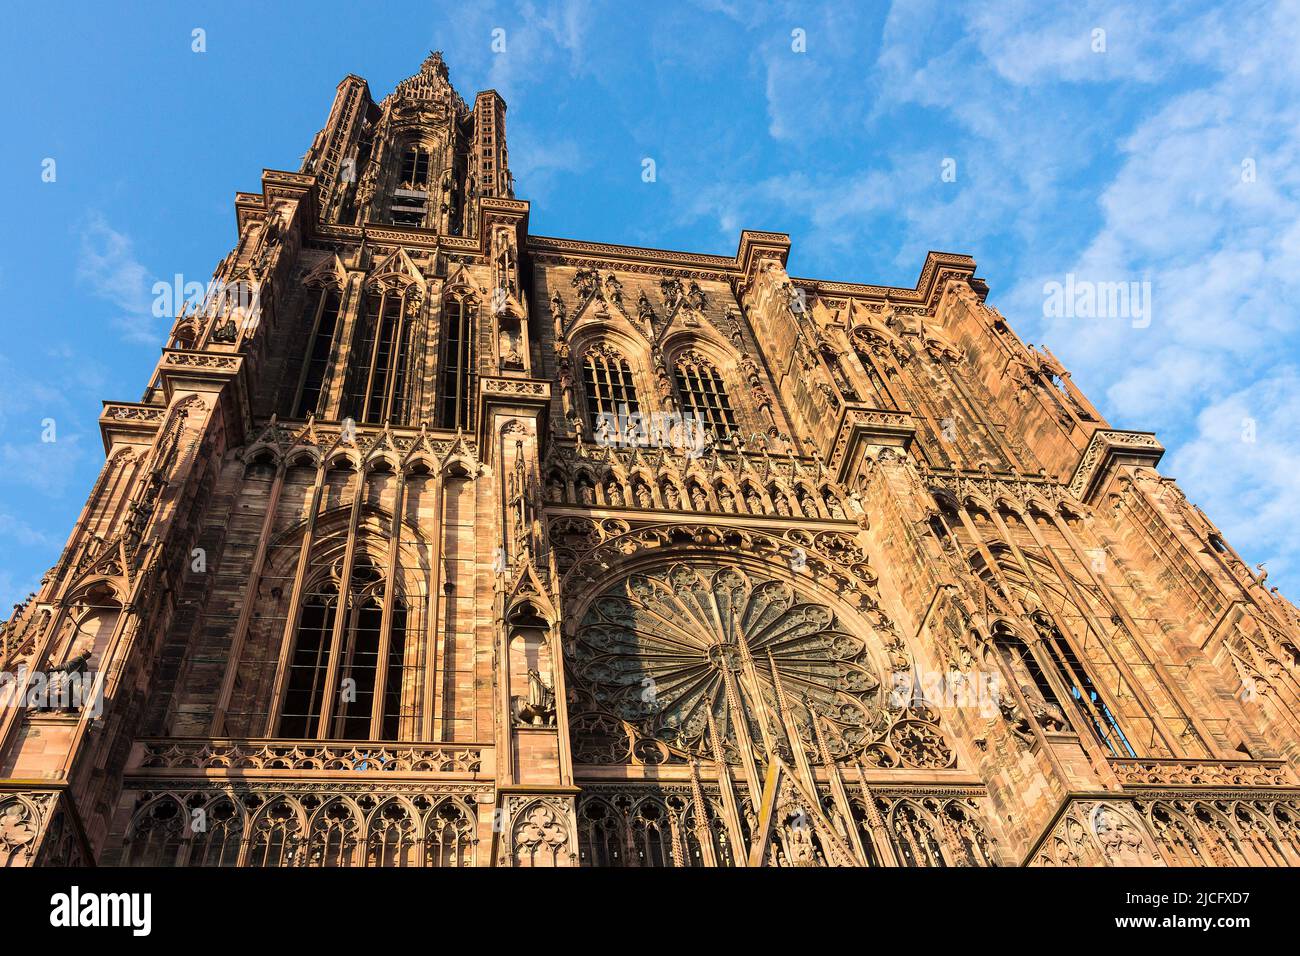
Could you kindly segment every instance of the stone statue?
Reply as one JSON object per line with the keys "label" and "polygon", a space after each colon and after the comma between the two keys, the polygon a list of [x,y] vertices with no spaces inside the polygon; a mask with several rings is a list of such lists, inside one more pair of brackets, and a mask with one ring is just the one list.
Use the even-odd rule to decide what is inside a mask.
{"label": "stone statue", "polygon": [[675,485],[670,482],[663,487],[663,496],[669,508],[676,509],[680,507],[680,495]]}
{"label": "stone statue", "polygon": [[1036,687],[1029,685],[1021,685],[1021,691],[1030,710],[1031,716],[1047,731],[1069,731],[1069,726],[1064,714],[1058,705],[1046,700]]}
{"label": "stone statue", "polygon": [[545,682],[538,670],[531,668],[528,672],[528,692],[526,697],[517,695],[513,697],[516,721],[519,725],[539,727],[550,727],[555,725],[556,715],[556,703],[554,689]]}
{"label": "stone statue", "polygon": [[708,504],[707,497],[701,488],[697,485],[692,485],[690,491],[690,495],[693,507],[697,510],[702,511],[708,510]]}
{"label": "stone statue", "polygon": [[819,865],[818,854],[812,838],[811,829],[804,816],[801,812],[785,829],[787,856],[791,865],[797,867],[811,867]]}

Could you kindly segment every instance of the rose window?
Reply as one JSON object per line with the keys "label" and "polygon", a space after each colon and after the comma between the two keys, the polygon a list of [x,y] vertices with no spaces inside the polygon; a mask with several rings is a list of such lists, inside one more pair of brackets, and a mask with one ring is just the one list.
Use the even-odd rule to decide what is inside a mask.
{"label": "rose window", "polygon": [[815,712],[835,756],[856,751],[888,730],[887,691],[862,635],[852,632],[831,609],[787,583],[728,568],[678,565],[664,571],[634,574],[614,585],[590,605],[565,653],[581,713],[575,724],[576,733],[622,731],[634,760],[659,763],[696,754],[712,759],[715,731],[726,760],[734,761],[745,729],[755,748],[788,751],[780,703],[782,699],[808,754],[818,757],[812,717]]}

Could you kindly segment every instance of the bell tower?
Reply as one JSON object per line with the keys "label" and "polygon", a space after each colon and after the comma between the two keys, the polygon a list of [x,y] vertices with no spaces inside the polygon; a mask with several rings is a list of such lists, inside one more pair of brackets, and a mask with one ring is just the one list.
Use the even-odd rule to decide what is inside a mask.
{"label": "bell tower", "polygon": [[440,53],[434,52],[424,61],[418,73],[401,82],[393,92],[376,105],[364,81],[351,75],[340,84],[328,122],[304,158],[303,173],[316,173],[328,219],[345,225],[388,224],[431,230],[444,235],[476,236],[480,200],[486,197],[514,198],[507,160],[504,101],[493,91],[480,92],[471,110],[450,83],[448,69]]}

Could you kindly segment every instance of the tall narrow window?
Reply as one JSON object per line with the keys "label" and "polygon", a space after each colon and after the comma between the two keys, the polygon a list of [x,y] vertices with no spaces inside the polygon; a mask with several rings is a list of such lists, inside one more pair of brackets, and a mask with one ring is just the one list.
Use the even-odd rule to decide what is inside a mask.
{"label": "tall narrow window", "polygon": [[675,378],[682,405],[683,414],[690,414],[718,438],[727,438],[735,429],[735,419],[729,404],[722,378],[712,364],[695,353],[686,353],[678,358],[675,367]]}
{"label": "tall narrow window", "polygon": [[422,146],[414,145],[406,148],[403,152],[398,184],[392,196],[391,219],[395,225],[418,227],[424,226],[426,217],[430,168],[430,152]]}
{"label": "tall narrow window", "polygon": [[386,295],[376,339],[365,411],[361,419],[372,424],[386,420],[386,405],[395,349],[395,338],[400,318],[400,300]]}
{"label": "tall narrow window", "polygon": [[295,645],[289,660],[289,679],[280,718],[279,736],[291,738],[315,738],[321,708],[337,606],[337,587],[329,582],[305,599],[300,618]]}
{"label": "tall narrow window", "polygon": [[1087,717],[1098,740],[1113,755],[1119,757],[1137,757],[1136,753],[1123,732],[1116,718],[1086,669],[1067,640],[1055,625],[1040,619],[1036,619],[1046,649],[1054,665],[1080,709]]}
{"label": "tall narrow window", "polygon": [[[383,628],[386,599],[382,576],[369,556],[359,553],[354,561],[347,602],[340,611],[339,592],[341,562],[336,564],[325,582],[317,585],[304,599],[289,665],[285,694],[279,716],[278,733],[282,738],[313,739],[319,735],[322,711],[331,714],[326,738],[356,740],[399,739],[400,709],[404,673],[406,609],[400,595],[394,595],[386,656],[384,651]],[[338,656],[338,688],[329,691],[326,686],[331,658]],[[382,695],[381,707],[376,708],[376,694]],[[339,628],[338,613],[346,615]]]}
{"label": "tall narrow window", "polygon": [[301,389],[294,413],[294,417],[302,417],[319,412],[318,404],[325,373],[328,367],[340,306],[340,293],[337,288],[322,289],[316,304],[310,350],[306,356]]}
{"label": "tall narrow window", "polygon": [[395,602],[390,623],[389,645],[382,717],[381,738],[387,740],[400,740],[401,722],[403,717],[404,683],[404,663],[406,647],[406,609],[400,600]]}
{"label": "tall narrow window", "polygon": [[229,798],[220,797],[205,809],[207,828],[193,833],[193,845],[187,862],[188,866],[234,867],[238,860],[243,829],[242,815]]}
{"label": "tall narrow window", "polygon": [[341,669],[342,686],[345,690],[341,700],[339,716],[335,723],[338,737],[342,739],[361,740],[370,738],[370,726],[373,709],[383,612],[382,606],[373,596],[369,596],[355,613],[354,628]]}
{"label": "tall narrow window", "polygon": [[928,815],[909,802],[904,802],[896,808],[893,829],[897,836],[897,844],[905,865],[911,867],[947,867],[948,863],[944,856],[933,825]]}
{"label": "tall narrow window", "polygon": [[661,805],[654,801],[648,800],[638,806],[631,820],[632,861],[640,867],[673,867],[671,823],[668,814]]}
{"label": "tall narrow window", "polygon": [[430,158],[427,150],[419,146],[410,146],[405,151],[403,157],[400,186],[407,189],[422,189],[427,187]]}
{"label": "tall narrow window", "polygon": [[582,865],[594,867],[613,867],[622,864],[625,842],[619,817],[606,803],[593,800],[584,804],[579,815],[580,839],[580,861]]}
{"label": "tall narrow window", "polygon": [[407,387],[407,373],[410,360],[410,343],[414,323],[409,310],[398,324],[398,330],[393,350],[392,371],[388,385],[385,420],[398,424],[406,424],[408,412]]}
{"label": "tall narrow window", "polygon": [[438,427],[470,429],[471,403],[475,351],[473,335],[472,309],[465,298],[455,297],[444,301],[445,331],[439,373],[439,390]]}
{"label": "tall narrow window", "polygon": [[372,292],[366,297],[365,310],[355,335],[342,414],[362,423],[380,424],[399,420],[404,411],[403,390],[410,322],[406,320],[401,291]]}
{"label": "tall narrow window", "polygon": [[583,374],[586,404],[592,434],[598,434],[602,415],[615,416],[617,422],[626,423],[628,416],[639,411],[631,369],[627,361],[611,347],[601,344],[588,350],[584,359]]}
{"label": "tall narrow window", "polygon": [[998,627],[994,634],[994,644],[1017,682],[1023,681],[1027,678],[1045,702],[1059,708],[1060,704],[1050,682],[1027,645],[1019,637],[1003,627]]}

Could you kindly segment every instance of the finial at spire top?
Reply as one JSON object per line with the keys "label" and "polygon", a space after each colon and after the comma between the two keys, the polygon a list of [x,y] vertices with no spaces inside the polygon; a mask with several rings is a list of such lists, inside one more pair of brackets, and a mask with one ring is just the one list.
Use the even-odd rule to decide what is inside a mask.
{"label": "finial at spire top", "polygon": [[448,69],[443,58],[441,51],[431,51],[422,65],[422,71],[428,72],[432,72],[444,78],[448,77]]}

